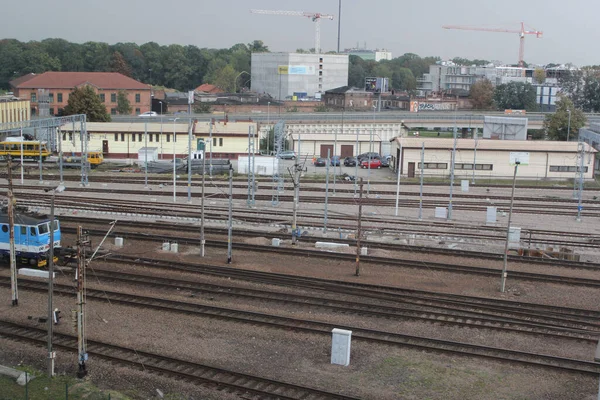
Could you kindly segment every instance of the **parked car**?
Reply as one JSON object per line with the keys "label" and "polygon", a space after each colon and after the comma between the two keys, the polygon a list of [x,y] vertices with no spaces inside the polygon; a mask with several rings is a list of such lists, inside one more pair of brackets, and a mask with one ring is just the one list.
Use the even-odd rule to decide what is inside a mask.
{"label": "parked car", "polygon": [[153,111],[148,111],[139,115],[139,117],[157,117],[158,115],[159,114]]}
{"label": "parked car", "polygon": [[382,165],[380,159],[376,158],[371,158],[373,159],[363,159],[361,162],[361,168],[365,169],[369,168],[370,169],[380,169]]}
{"label": "parked car", "polygon": [[378,154],[380,153],[372,152],[366,152],[368,153],[364,153],[357,156],[357,159],[360,161],[371,158],[372,159],[382,157]]}
{"label": "parked car", "polygon": [[378,158],[381,162],[381,167],[389,167],[389,158],[383,157],[379,158]]}
{"label": "parked car", "polygon": [[278,158],[283,159],[289,159],[294,160],[296,159],[296,155],[294,151],[284,151],[280,153],[279,152]]}
{"label": "parked car", "polygon": [[313,164],[314,162],[314,166],[323,167],[327,165],[327,158],[315,158]]}
{"label": "parked car", "polygon": [[332,156],[330,159],[330,165],[333,166],[340,166],[340,156]]}
{"label": "parked car", "polygon": [[345,157],[344,162],[344,166],[356,166],[357,161],[355,157]]}

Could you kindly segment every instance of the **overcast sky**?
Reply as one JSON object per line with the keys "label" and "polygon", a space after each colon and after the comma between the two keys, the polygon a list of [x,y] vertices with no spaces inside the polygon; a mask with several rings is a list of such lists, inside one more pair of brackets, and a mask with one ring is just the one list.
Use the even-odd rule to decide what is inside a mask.
{"label": "overcast sky", "polygon": [[[454,1],[342,0],[341,48],[367,45],[368,49],[383,48],[392,51],[394,57],[409,52],[424,56],[433,55],[447,59],[455,57],[475,58],[517,63],[519,43],[518,34],[478,32],[441,29],[444,24],[465,25],[493,28],[519,29],[521,20],[526,23],[526,28],[543,31],[543,38],[527,35],[525,49],[525,61],[535,64],[572,62],[577,65],[600,64],[598,16],[600,12],[600,2],[596,0],[458,0]],[[338,0],[180,0],[174,1],[142,0],[54,0],[29,0],[25,2],[3,2],[0,38],[14,38],[25,41],[54,37],[76,42],[94,41],[143,43],[153,41],[163,44],[192,44],[200,47],[228,48],[237,43],[247,43],[254,39],[263,40],[271,51],[292,51],[314,47],[314,25],[309,19],[292,16],[251,15],[249,9],[289,10],[327,13],[336,15],[334,21],[324,20],[321,24],[321,46],[324,51],[337,49]]]}

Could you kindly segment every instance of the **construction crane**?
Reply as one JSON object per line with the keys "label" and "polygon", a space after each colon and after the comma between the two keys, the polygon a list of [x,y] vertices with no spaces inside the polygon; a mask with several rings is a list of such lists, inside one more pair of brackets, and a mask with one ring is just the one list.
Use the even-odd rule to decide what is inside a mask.
{"label": "construction crane", "polygon": [[502,29],[488,28],[478,27],[462,26],[450,25],[442,26],[442,28],[447,29],[469,30],[476,31],[497,32],[510,33],[514,33],[519,34],[520,39],[519,58],[518,63],[519,67],[524,67],[524,53],[525,35],[531,34],[532,35],[536,35],[537,38],[541,38],[543,35],[543,31],[529,30],[525,30],[524,24],[525,23],[521,22],[521,30]]}
{"label": "construction crane", "polygon": [[318,54],[320,53],[320,20],[323,19],[333,20],[334,16],[329,14],[315,13],[299,11],[268,10],[263,10],[251,9],[250,12],[255,14],[276,15],[295,16],[299,16],[309,18],[315,23],[315,53]]}

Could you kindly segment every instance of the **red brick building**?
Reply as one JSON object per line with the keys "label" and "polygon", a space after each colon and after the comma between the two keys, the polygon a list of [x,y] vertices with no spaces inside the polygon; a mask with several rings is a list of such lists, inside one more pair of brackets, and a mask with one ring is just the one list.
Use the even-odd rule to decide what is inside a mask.
{"label": "red brick building", "polygon": [[18,78],[10,82],[11,89],[16,97],[31,100],[31,116],[39,114],[38,100],[40,95],[38,90],[48,90],[50,115],[60,115],[67,104],[70,93],[76,88],[88,85],[93,87],[106,106],[107,112],[113,115],[117,115],[117,102],[118,92],[124,90],[127,94],[132,110],[132,115],[137,115],[151,110],[151,87],[119,73],[113,72],[47,72],[40,74],[29,74]]}

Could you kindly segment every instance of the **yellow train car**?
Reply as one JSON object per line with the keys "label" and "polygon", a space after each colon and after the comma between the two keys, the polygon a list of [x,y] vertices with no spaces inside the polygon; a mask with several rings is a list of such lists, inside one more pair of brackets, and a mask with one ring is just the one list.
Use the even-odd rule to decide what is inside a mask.
{"label": "yellow train car", "polygon": [[[94,169],[95,168],[103,163],[103,153],[100,151],[88,151],[88,161],[90,168]],[[63,165],[75,165],[75,164],[79,165],[81,162],[81,156],[63,156]]]}
{"label": "yellow train car", "polygon": [[0,156],[5,157],[10,156],[14,159],[19,159],[22,155],[24,159],[33,160],[39,160],[41,155],[43,161],[52,153],[48,150],[46,142],[23,140],[15,140],[11,138],[8,138],[4,141],[0,142]]}

